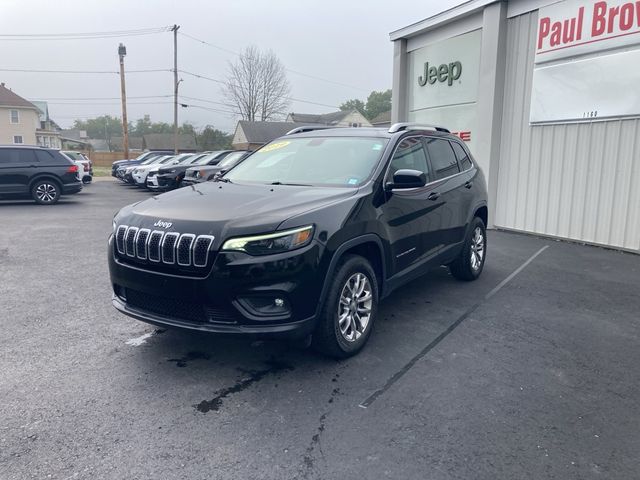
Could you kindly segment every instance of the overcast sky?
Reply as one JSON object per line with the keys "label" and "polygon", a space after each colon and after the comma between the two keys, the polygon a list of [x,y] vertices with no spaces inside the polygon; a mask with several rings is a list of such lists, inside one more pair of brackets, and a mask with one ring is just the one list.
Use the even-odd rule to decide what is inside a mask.
{"label": "overcast sky", "polygon": [[[461,2],[457,0],[352,1],[330,0],[300,2],[291,0],[176,1],[164,0],[1,0],[0,34],[33,34],[99,32],[180,25],[180,31],[236,53],[252,43],[263,49],[272,49],[287,68],[294,98],[329,105],[321,106],[295,101],[290,106],[291,112],[322,113],[336,110],[335,106],[350,98],[365,99],[370,91],[391,88],[392,62],[392,46],[388,34],[392,31],[423,19]],[[47,40],[11,41],[0,39],[2,58],[0,68],[55,70],[118,71],[117,47],[120,41],[127,46],[126,69],[171,69],[173,60],[172,34],[167,32],[152,35],[82,40]],[[66,128],[75,118],[84,118],[107,114],[121,116],[119,78],[116,74],[67,74],[10,72],[0,71],[0,80],[18,94],[28,99],[48,101],[53,119]],[[228,61],[234,61],[234,55],[178,35],[178,68],[216,79],[225,79]],[[173,73],[166,72],[130,73],[127,77],[127,97],[172,95]],[[227,109],[213,102],[222,102],[220,84],[181,73],[180,94],[201,100],[182,99],[181,102],[217,109]],[[173,122],[172,98],[139,99],[129,98],[128,114],[131,121],[150,113],[153,121]],[[231,114],[190,107],[179,109],[179,122],[188,121],[199,127],[209,124],[231,132],[237,119]],[[297,74],[290,70],[348,85],[338,85]],[[80,100],[80,98],[116,97],[111,100]]]}

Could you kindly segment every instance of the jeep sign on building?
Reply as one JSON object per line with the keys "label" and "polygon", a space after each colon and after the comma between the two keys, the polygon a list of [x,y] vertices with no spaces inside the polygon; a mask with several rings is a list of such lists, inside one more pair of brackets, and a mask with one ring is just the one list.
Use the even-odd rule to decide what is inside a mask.
{"label": "jeep sign on building", "polygon": [[468,144],[488,178],[490,202],[490,226],[615,247],[640,254],[640,79],[640,1],[551,0],[471,0],[442,13],[391,33],[394,49],[392,121],[413,121],[447,126]]}

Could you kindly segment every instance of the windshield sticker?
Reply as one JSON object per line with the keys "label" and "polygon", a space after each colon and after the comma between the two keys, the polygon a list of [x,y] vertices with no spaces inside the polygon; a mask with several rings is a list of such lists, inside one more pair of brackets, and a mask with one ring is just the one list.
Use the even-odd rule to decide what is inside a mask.
{"label": "windshield sticker", "polygon": [[283,142],[279,142],[273,143],[262,148],[262,149],[258,150],[258,153],[264,153],[273,151],[279,149],[283,148],[290,144],[290,141],[281,141]]}
{"label": "windshield sticker", "polygon": [[358,179],[356,178],[351,178],[348,180],[348,184],[351,185],[356,185],[358,183]]}

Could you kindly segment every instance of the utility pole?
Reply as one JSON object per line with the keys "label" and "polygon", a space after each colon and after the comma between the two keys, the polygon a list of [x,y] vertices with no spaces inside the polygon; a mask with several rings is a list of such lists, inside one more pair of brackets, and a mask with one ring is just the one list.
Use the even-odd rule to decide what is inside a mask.
{"label": "utility pole", "polygon": [[122,114],[123,136],[123,142],[124,156],[127,160],[129,156],[128,122],[127,120],[126,101],[125,77],[124,75],[124,56],[126,56],[126,47],[120,42],[118,49],[120,68],[121,91],[122,105]]}
{"label": "utility pole", "polygon": [[178,79],[177,58],[177,34],[180,27],[174,24],[172,29],[174,36],[174,153],[178,155],[178,89],[179,83]]}

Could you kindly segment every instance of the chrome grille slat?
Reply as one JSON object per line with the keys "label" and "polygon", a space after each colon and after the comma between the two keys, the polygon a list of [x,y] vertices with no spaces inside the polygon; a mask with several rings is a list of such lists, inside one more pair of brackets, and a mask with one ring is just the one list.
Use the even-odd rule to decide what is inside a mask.
{"label": "chrome grille slat", "polygon": [[118,252],[122,255],[126,254],[125,253],[125,250],[124,241],[126,233],[128,226],[124,225],[122,225],[117,228],[116,233],[116,244]]}
{"label": "chrome grille slat", "polygon": [[191,249],[195,238],[195,234],[182,234],[179,239],[177,243],[176,250],[177,263],[181,266],[191,266]]}
{"label": "chrome grille slat", "polygon": [[148,229],[140,229],[137,236],[135,241],[136,245],[136,255],[138,259],[147,260],[147,243],[149,235],[152,232]]}
{"label": "chrome grille slat", "polygon": [[170,264],[175,264],[175,257],[177,241],[180,235],[179,233],[175,232],[169,232],[165,234],[162,242],[162,246],[161,250],[162,254],[162,259],[163,263]]}
{"label": "chrome grille slat", "polygon": [[207,265],[210,248],[213,242],[214,238],[213,236],[205,235],[201,235],[196,238],[193,245],[193,262],[194,266],[199,267],[204,267]]}
{"label": "chrome grille slat", "polygon": [[150,235],[148,241],[147,247],[148,253],[148,259],[152,262],[160,263],[161,259],[161,246],[164,232],[160,231],[153,231]]}
{"label": "chrome grille slat", "polygon": [[131,257],[135,257],[135,241],[139,227],[128,227],[125,237],[125,247],[126,255]]}
{"label": "chrome grille slat", "polygon": [[183,267],[192,267],[203,268],[209,266],[209,254],[215,238],[210,235],[197,235],[189,233],[167,232],[160,230],[153,230],[125,225],[120,225],[116,228],[115,239],[116,250],[120,256],[134,258],[138,261],[146,261],[150,263],[162,264]]}

